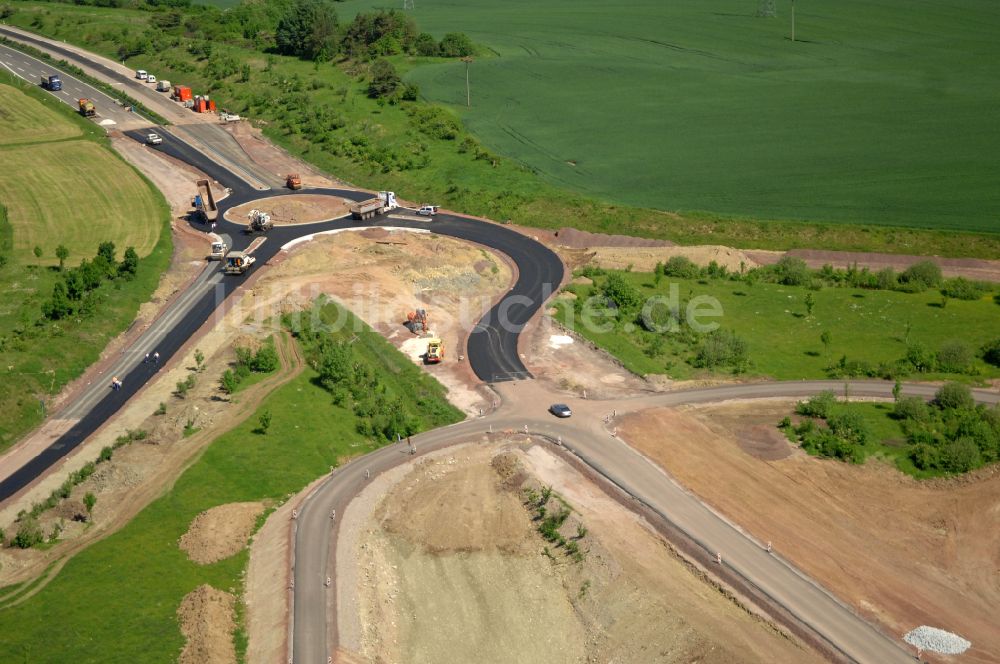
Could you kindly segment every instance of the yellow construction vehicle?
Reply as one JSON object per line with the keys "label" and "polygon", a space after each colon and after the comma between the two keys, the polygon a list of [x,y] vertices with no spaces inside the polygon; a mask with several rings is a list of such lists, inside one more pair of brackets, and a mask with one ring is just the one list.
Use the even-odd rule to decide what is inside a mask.
{"label": "yellow construction vehicle", "polygon": [[427,351],[425,355],[425,363],[430,364],[440,363],[444,359],[445,353],[442,339],[438,338],[432,338],[428,340]]}

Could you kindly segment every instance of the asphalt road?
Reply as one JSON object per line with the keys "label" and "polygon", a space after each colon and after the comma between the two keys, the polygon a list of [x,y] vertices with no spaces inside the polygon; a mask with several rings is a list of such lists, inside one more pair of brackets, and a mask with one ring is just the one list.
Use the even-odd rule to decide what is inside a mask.
{"label": "asphalt road", "polygon": [[[482,435],[486,427],[523,429],[562,440],[594,468],[653,509],[709,551],[724,551],[726,565],[787,609],[856,662],[900,662],[913,660],[893,641],[885,637],[801,573],[760,548],[621,441],[576,423],[503,408],[492,416],[429,432],[415,439],[421,453]],[[488,246],[507,254],[518,265],[519,278],[507,296],[484,317],[470,336],[467,355],[477,375],[486,382],[500,382],[529,376],[517,353],[517,335],[561,281],[564,272],[558,258],[544,246],[504,227],[450,215],[439,215],[432,224],[393,219],[390,226],[417,227]],[[81,416],[75,428],[0,484],[0,501],[13,495],[76,446],[111,416],[156,370],[140,360],[148,350],[157,350],[165,363],[198,328],[248,277],[221,277],[215,265],[207,270],[114,366],[124,378],[124,388],[118,393],[98,384],[65,409],[68,416]],[[294,661],[311,664],[324,662],[331,635],[326,635],[327,609],[333,601],[322,583],[330,569],[330,508],[349,502],[369,471],[374,474],[409,459],[401,445],[383,448],[338,470],[307,502],[297,526]],[[668,405],[760,396],[805,396],[824,389],[842,389],[842,382],[804,382],[743,385],[675,393],[636,400],[635,406]],[[282,190],[259,192],[251,165],[236,174],[165,129],[166,141],[158,148],[193,165],[233,190],[224,207],[263,197],[290,194]],[[345,219],[273,230],[257,255],[260,266],[287,242],[305,234],[338,228],[354,228],[386,224],[384,217],[362,225]],[[889,395],[891,383],[859,383],[850,387],[854,395]],[[250,243],[238,226],[220,219],[218,231],[232,236],[236,250]],[[75,80],[67,93],[96,98],[101,94]],[[358,199],[366,194],[332,189],[308,191]],[[906,392],[926,396],[934,388],[907,385]],[[995,403],[995,392],[976,396]],[[37,40],[41,46],[59,51],[59,47]],[[79,55],[66,53],[65,58],[80,61]]]}
{"label": "asphalt road", "polygon": [[58,73],[63,83],[62,90],[48,93],[75,109],[78,109],[78,99],[87,98],[93,100],[98,113],[95,122],[100,123],[106,119],[114,123],[101,125],[109,129],[131,127],[145,122],[142,118],[128,111],[113,98],[80,81],[71,75],[57,70],[50,65],[9,47],[0,46],[0,66],[17,76],[23,78],[28,85],[39,87],[41,77]]}
{"label": "asphalt road", "polygon": [[[835,650],[854,662],[877,664],[914,661],[898,641],[888,638],[809,578],[744,535],[627,444],[589,424],[578,416],[561,421],[544,413],[545,403],[530,412],[513,412],[506,406],[490,416],[457,424],[412,437],[419,455],[480,438],[489,431],[522,430],[559,441],[604,477],[647,506],[702,547],[711,556],[722,551],[724,565],[789,612]],[[327,588],[325,578],[335,577],[336,521],[329,519],[333,510],[340,514],[371,477],[411,460],[405,443],[383,447],[336,470],[305,501],[298,516],[294,544],[294,568],[292,656],[295,664],[323,663],[340,645],[336,629],[336,582]],[[673,392],[615,403],[619,411],[750,398],[807,397],[827,389],[842,393],[844,381],[791,381],[725,386]],[[893,383],[878,381],[849,382],[849,392],[856,397],[892,397]],[[595,418],[612,408],[609,404],[579,400],[569,402],[576,414],[590,411]],[[935,386],[904,385],[904,395],[930,398],[934,396]],[[1000,393],[976,390],[977,401],[990,404],[999,403]]]}

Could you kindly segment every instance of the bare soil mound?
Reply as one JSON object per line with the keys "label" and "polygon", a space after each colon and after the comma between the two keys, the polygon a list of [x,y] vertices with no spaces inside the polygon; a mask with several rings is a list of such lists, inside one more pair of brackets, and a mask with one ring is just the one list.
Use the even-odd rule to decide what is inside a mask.
{"label": "bare soil mound", "polygon": [[235,664],[237,660],[232,635],[235,628],[234,616],[235,596],[207,585],[201,585],[183,598],[177,612],[182,633],[187,641],[178,660],[179,664]]}
{"label": "bare soil mound", "polygon": [[191,560],[199,564],[210,564],[234,555],[244,548],[254,528],[257,519],[264,509],[264,504],[257,502],[246,502],[221,505],[201,513],[194,519],[186,533],[180,538],[179,546]]}
{"label": "bare soil mound", "polygon": [[[356,602],[339,602],[338,609],[357,611],[361,621],[357,661],[426,663],[487,661],[492,663],[673,662],[819,662],[817,656],[745,611],[684,565],[639,519],[546,449],[471,444],[424,459],[390,488],[368,518],[349,527],[347,518],[340,526],[361,533],[351,560],[338,563],[338,585],[342,565],[357,565]],[[559,529],[566,544],[547,543],[538,532],[538,500],[551,515],[568,510],[568,518]],[[556,493],[546,496],[544,486],[552,486]],[[582,553],[573,556],[570,543]]]}
{"label": "bare soil mound", "polygon": [[312,223],[342,217],[348,214],[351,202],[336,196],[309,194],[299,194],[256,200],[234,207],[226,211],[225,215],[227,219],[235,223],[245,223],[251,210],[257,209],[268,213],[275,225],[290,225]]}
{"label": "bare soil mound", "polygon": [[635,271],[652,272],[655,268],[657,263],[666,261],[675,256],[682,256],[701,266],[706,266],[713,261],[731,271],[736,272],[757,267],[758,263],[744,251],[723,246],[706,245],[702,246],[673,246],[669,247],[624,249],[615,247],[593,247],[591,262],[605,269],[627,269],[630,265]]}

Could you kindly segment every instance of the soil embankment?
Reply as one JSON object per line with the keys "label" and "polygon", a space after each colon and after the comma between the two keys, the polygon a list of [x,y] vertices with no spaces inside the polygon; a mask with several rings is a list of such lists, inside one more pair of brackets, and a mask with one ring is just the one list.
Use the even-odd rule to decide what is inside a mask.
{"label": "soil embankment", "polygon": [[[376,480],[349,509],[340,525],[337,561],[339,632],[344,653],[365,662],[442,662],[446,661],[543,662],[626,661],[631,662],[821,662],[815,654],[739,606],[691,571],[644,523],[543,447],[469,444],[428,457],[378,487]],[[548,512],[570,511],[561,528],[566,544],[547,543],[538,532],[538,496],[546,485],[557,491],[545,502]],[[529,505],[525,489],[536,491]]]}

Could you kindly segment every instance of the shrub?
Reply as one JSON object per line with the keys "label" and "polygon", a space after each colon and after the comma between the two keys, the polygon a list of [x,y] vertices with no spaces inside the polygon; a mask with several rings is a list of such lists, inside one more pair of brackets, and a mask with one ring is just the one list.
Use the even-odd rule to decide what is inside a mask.
{"label": "shrub", "polygon": [[981,352],[984,360],[989,364],[1000,367],[1000,337],[997,337],[984,345]]}
{"label": "shrub", "polygon": [[748,347],[745,341],[729,330],[717,330],[706,336],[705,340],[693,361],[694,366],[704,368],[713,368],[721,366],[731,367],[738,373],[746,370],[749,363]]}
{"label": "shrub", "polygon": [[924,260],[914,264],[905,270],[900,276],[900,281],[913,287],[923,290],[937,286],[941,282],[942,276],[940,267],[932,261],[928,260]]}
{"label": "shrub", "polygon": [[812,397],[804,402],[799,402],[796,407],[796,412],[801,415],[818,418],[827,418],[837,401],[834,392],[830,391],[824,391]]}
{"label": "shrub", "polygon": [[936,363],[935,355],[921,343],[911,343],[907,349],[906,360],[917,372],[929,372],[934,370]]}
{"label": "shrub", "polygon": [[640,306],[642,302],[642,297],[639,291],[621,275],[616,273],[612,273],[608,275],[602,289],[603,293],[622,311],[630,311],[634,310]]}
{"label": "shrub", "polygon": [[440,43],[440,55],[443,57],[462,57],[469,56],[474,54],[474,48],[472,43],[468,36],[463,33],[448,33],[442,39]]}
{"label": "shrub", "polygon": [[958,340],[949,340],[943,344],[937,354],[937,361],[939,369],[946,372],[962,373],[968,370],[969,366],[972,362],[973,356],[971,349],[963,342]]}
{"label": "shrub", "polygon": [[811,278],[811,274],[804,260],[789,256],[783,256],[772,268],[778,282],[785,285],[798,286],[807,284]]}
{"label": "shrub", "polygon": [[943,446],[940,455],[943,468],[951,472],[959,473],[966,472],[980,466],[981,462],[979,449],[974,440],[968,437],[962,437]]}
{"label": "shrub", "polygon": [[893,417],[902,420],[908,420],[921,423],[926,422],[930,419],[930,411],[925,401],[918,397],[902,397],[895,403],[893,411]]}
{"label": "shrub", "polygon": [[830,430],[839,438],[858,445],[865,445],[870,435],[864,418],[861,413],[848,407],[841,412],[829,415],[827,422]]}
{"label": "shrub", "polygon": [[950,381],[937,390],[935,397],[935,403],[941,408],[945,410],[961,410],[972,409],[975,404],[969,387],[963,384]]}
{"label": "shrub", "polygon": [[662,264],[660,272],[665,276],[688,279],[697,277],[699,273],[698,267],[688,258],[684,256],[673,256],[664,264]]}
{"label": "shrub", "polygon": [[392,96],[401,85],[402,81],[395,68],[389,61],[382,59],[378,59],[372,64],[371,71],[371,80],[368,89],[368,96],[374,98],[386,98]]}
{"label": "shrub", "polygon": [[36,518],[32,517],[28,517],[21,520],[16,534],[11,543],[15,548],[27,549],[42,543],[44,539],[41,528]]}
{"label": "shrub", "polygon": [[990,287],[980,282],[971,281],[962,277],[958,277],[944,282],[941,289],[942,295],[951,298],[965,300],[976,300],[980,298],[990,290]]}

